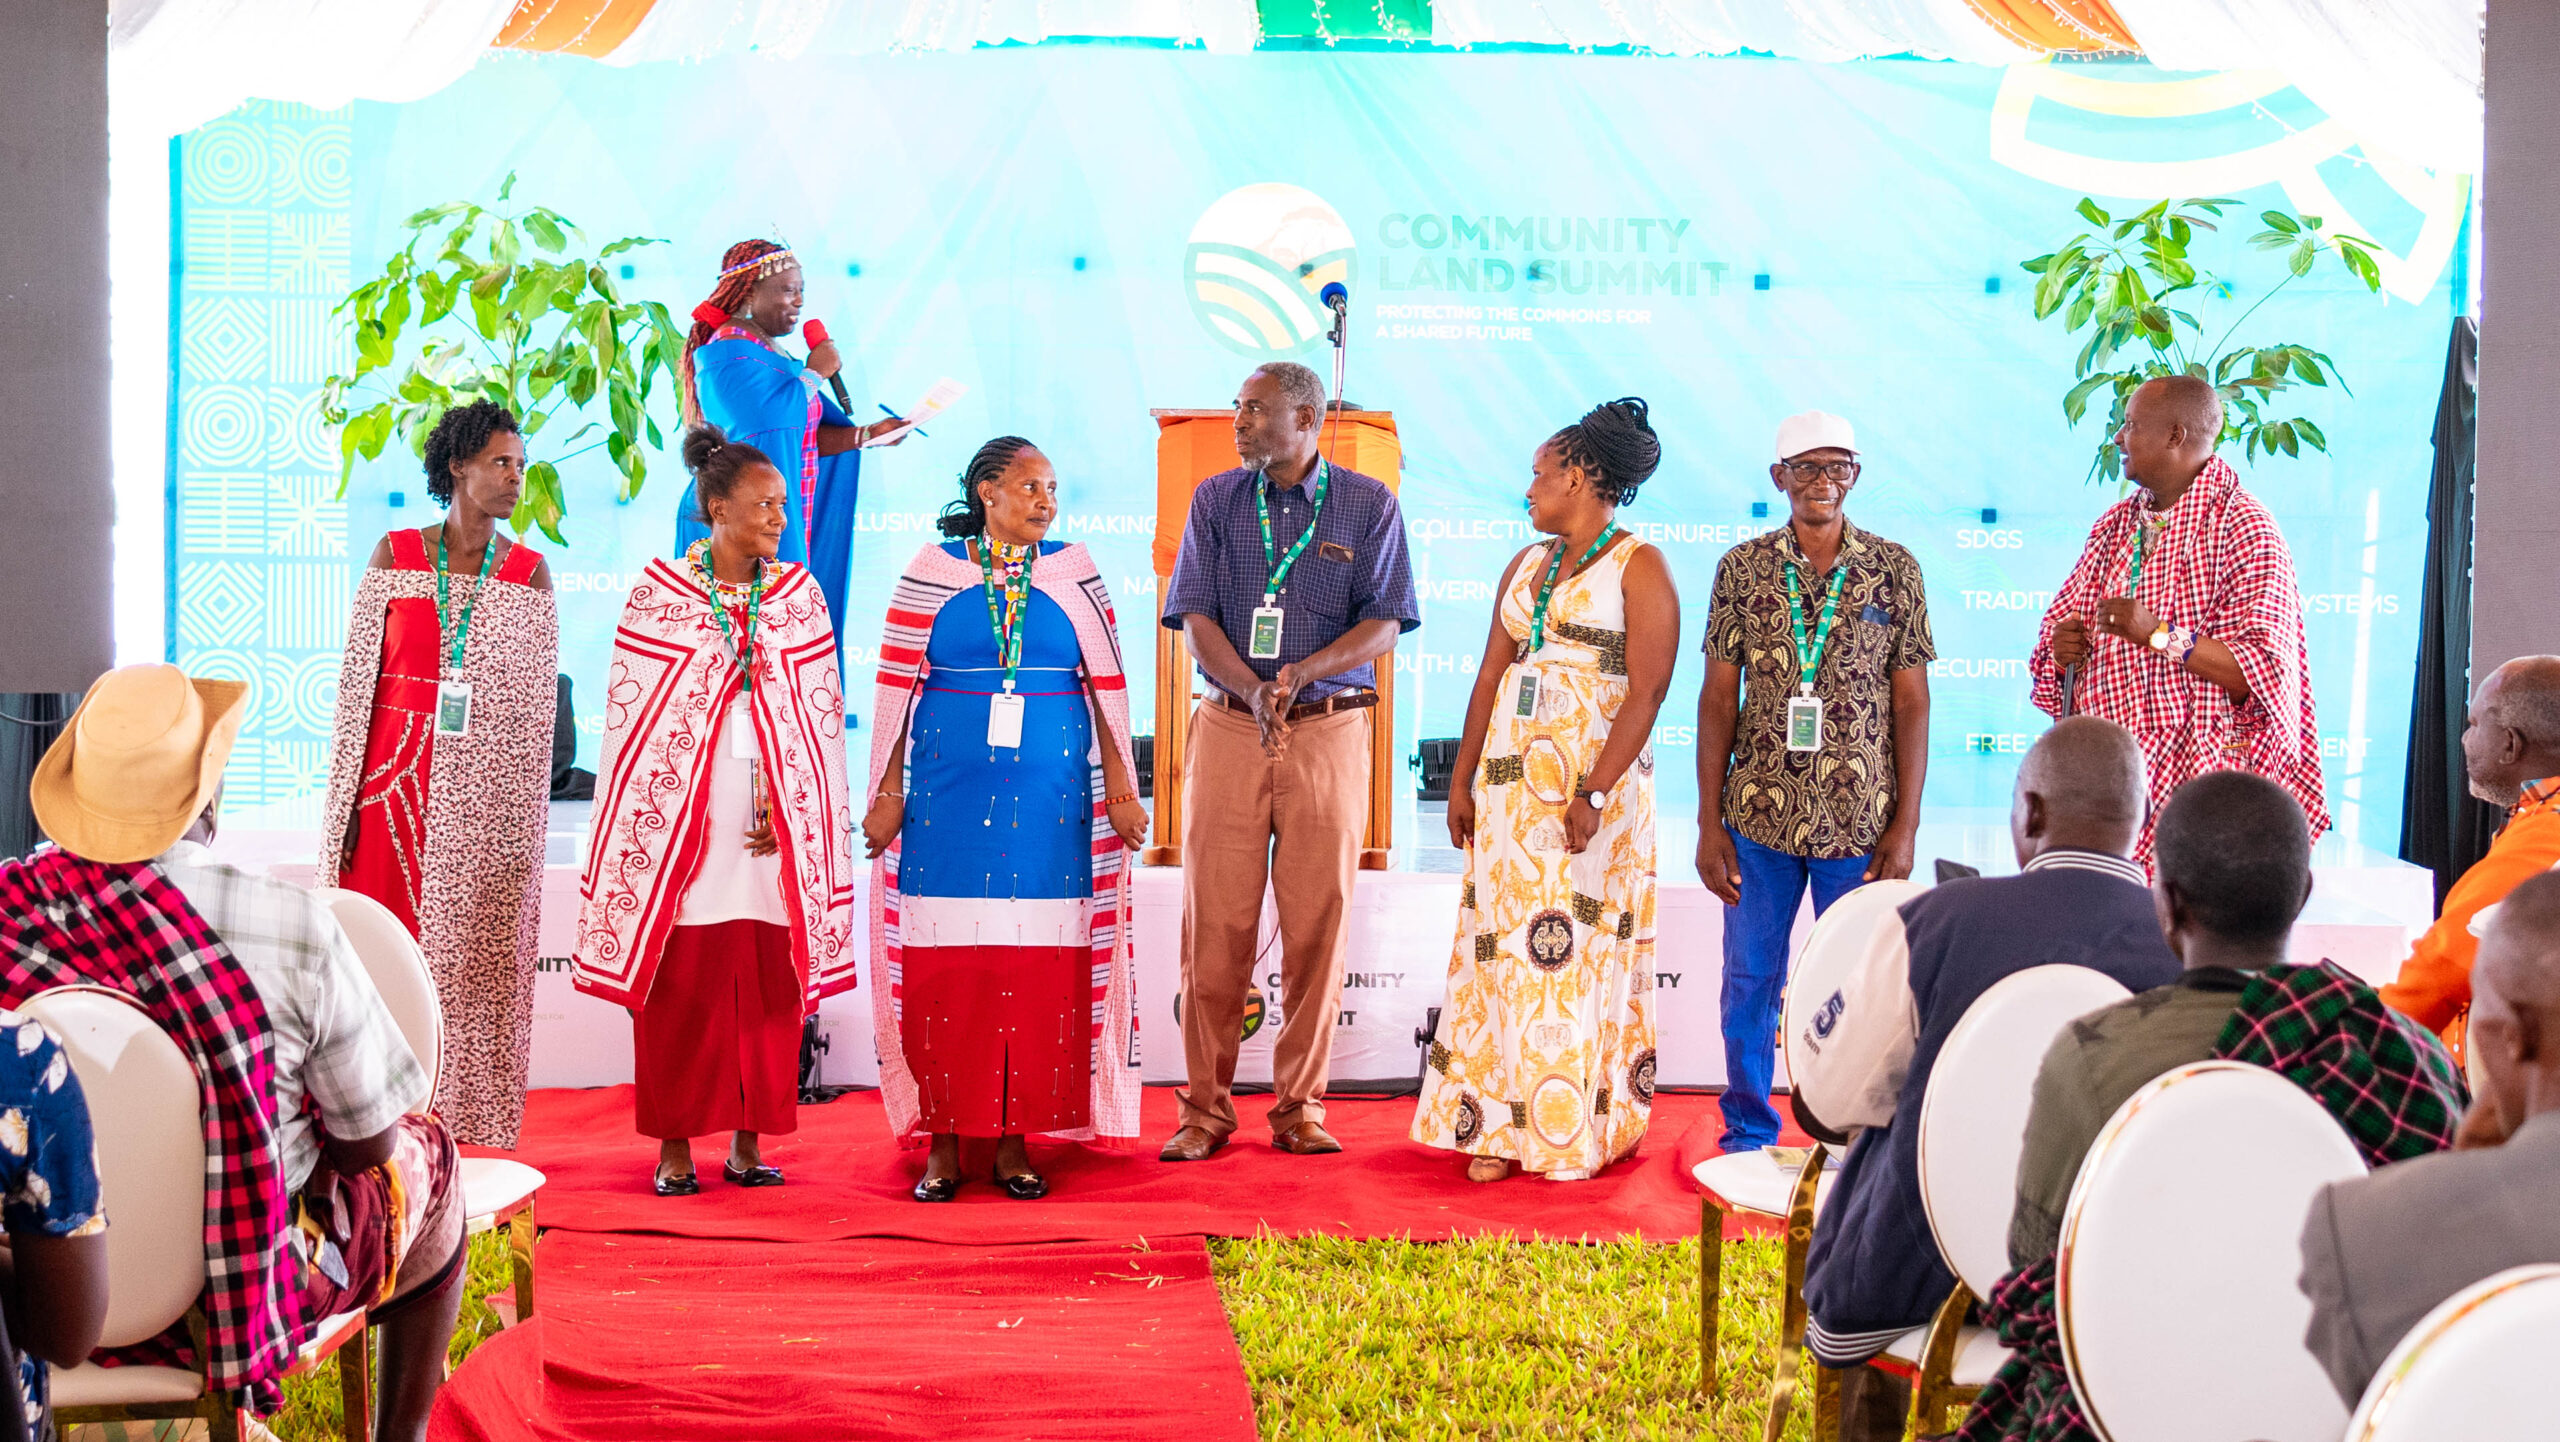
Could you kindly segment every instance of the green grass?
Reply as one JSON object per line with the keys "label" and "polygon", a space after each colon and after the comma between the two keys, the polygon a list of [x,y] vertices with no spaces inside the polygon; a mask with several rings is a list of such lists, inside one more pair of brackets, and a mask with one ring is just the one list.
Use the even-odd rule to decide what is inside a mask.
{"label": "green grass", "polygon": [[[1713,1403],[1698,1397],[1698,1244],[1347,1241],[1267,1237],[1211,1241],[1215,1274],[1253,1391],[1261,1432],[1270,1442],[1312,1442],[1316,1439],[1758,1439],[1777,1320],[1779,1241],[1756,1239],[1727,1243],[1721,1321],[1723,1394]],[[341,1434],[337,1377],[333,1362],[286,1384],[287,1407],[268,1423],[281,1442],[332,1442]],[[457,1364],[500,1326],[482,1300],[512,1285],[503,1233],[473,1239],[469,1291],[450,1355]],[[1796,1407],[1787,1437],[1806,1437],[1806,1408]]]}
{"label": "green grass", "polygon": [[[1720,1399],[1698,1397],[1698,1244],[1349,1241],[1259,1238],[1211,1243],[1218,1283],[1251,1381],[1262,1435],[1268,1439],[1479,1438],[1758,1439],[1777,1325],[1779,1241],[1736,1241],[1725,1256]],[[1790,1418],[1789,1438],[1806,1435],[1802,1407]]]}

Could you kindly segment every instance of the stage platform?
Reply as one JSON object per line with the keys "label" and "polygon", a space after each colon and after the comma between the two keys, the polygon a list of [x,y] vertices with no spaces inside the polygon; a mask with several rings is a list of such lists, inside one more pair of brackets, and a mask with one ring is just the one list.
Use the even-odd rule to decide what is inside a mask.
{"label": "stage platform", "polygon": [[[1447,846],[1441,807],[1411,805],[1399,820],[1394,870],[1361,873],[1354,893],[1351,948],[1332,1071],[1343,1082],[1410,1082],[1420,1070],[1417,1034],[1442,1000],[1462,869],[1462,855]],[[556,801],[552,804],[541,924],[532,1084],[537,1087],[598,1087],[631,1080],[631,1030],[622,1009],[574,992],[568,972],[590,803]],[[1724,1077],[1718,1006],[1723,908],[1694,876],[1694,822],[1667,817],[1660,832],[1661,885],[1657,923],[1657,1079],[1666,1087],[1722,1085]],[[2390,979],[2414,936],[2432,921],[2433,886],[2427,871],[2330,836],[2315,846],[2315,894],[2293,938],[2296,956],[2329,958],[2374,981]],[[1175,1000],[1179,987],[1181,872],[1143,866],[1137,871],[1134,916],[1144,1074],[1151,1083],[1184,1079]],[[307,882],[316,850],[316,802],[242,810],[226,817],[220,853]],[[1915,875],[1927,882],[1939,857],[1997,875],[2016,870],[2003,817],[1931,813],[1920,828]],[[821,1009],[826,1080],[867,1085],[877,1077],[867,989],[830,998]],[[1276,965],[1255,981],[1267,1008],[1239,1058],[1239,1080],[1268,1081],[1270,1044],[1279,1020]],[[1264,923],[1267,954],[1276,957],[1276,932],[1267,902]],[[1809,907],[1797,923],[1798,941],[1809,922]]]}

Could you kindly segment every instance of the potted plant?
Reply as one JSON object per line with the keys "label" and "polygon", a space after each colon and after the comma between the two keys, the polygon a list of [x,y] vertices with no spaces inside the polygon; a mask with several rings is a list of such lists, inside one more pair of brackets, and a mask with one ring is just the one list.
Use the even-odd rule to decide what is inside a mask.
{"label": "potted plant", "polygon": [[[352,327],[356,361],[352,372],[327,378],[321,400],[323,419],[340,433],[342,497],[357,458],[377,459],[395,432],[417,455],[447,408],[478,399],[494,400],[516,414],[529,449],[555,419],[604,398],[606,412],[555,443],[565,449],[601,430],[598,440],[530,462],[513,526],[519,535],[537,525],[554,543],[567,544],[559,526],[566,509],[558,466],[602,446],[622,476],[620,499],[636,497],[647,473],[644,447],[663,448],[663,434],[649,410],[662,371],[672,389],[684,335],[661,303],[624,299],[607,262],[624,252],[662,241],[639,237],[617,238],[588,254],[586,236],[573,222],[544,206],[510,211],[455,200],[421,210],[404,221],[410,240],[332,310]],[[496,204],[508,203],[517,177],[510,173],[498,189]]]}
{"label": "potted plant", "polygon": [[2224,443],[2239,443],[2245,460],[2279,452],[2296,457],[2303,446],[2326,452],[2325,434],[2306,416],[2274,416],[2269,403],[2296,384],[2325,387],[2333,377],[2347,389],[2334,360],[2298,343],[2232,344],[2234,335],[2267,301],[2313,271],[2323,255],[2331,255],[2371,292],[2379,290],[2380,272],[2371,240],[2324,230],[2322,218],[2267,209],[2252,243],[2257,250],[2283,252],[2288,274],[2202,345],[2207,327],[2186,306],[2232,297],[2232,285],[2193,264],[2187,255],[2198,231],[2214,231],[2231,199],[2163,200],[2119,221],[2084,196],[2075,211],[2098,231],[2079,234],[2054,251],[2021,263],[2038,278],[2033,303],[2039,321],[2061,314],[2066,333],[2091,332],[2075,363],[2075,382],[2062,400],[2066,418],[2076,427],[2100,392],[2112,397],[2107,431],[2092,460],[2091,475],[2120,481],[2123,461],[2114,443],[2131,394],[2148,379],[2182,373],[2206,377],[2218,388],[2225,406]]}

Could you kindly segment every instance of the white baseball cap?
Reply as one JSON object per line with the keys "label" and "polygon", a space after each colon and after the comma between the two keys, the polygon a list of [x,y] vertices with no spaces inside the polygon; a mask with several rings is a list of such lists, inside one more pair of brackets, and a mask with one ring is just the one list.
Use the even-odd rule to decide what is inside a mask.
{"label": "white baseball cap", "polygon": [[1776,438],[1776,458],[1783,461],[1816,449],[1835,448],[1855,454],[1857,450],[1853,427],[1845,418],[1818,410],[1791,415],[1779,425]]}

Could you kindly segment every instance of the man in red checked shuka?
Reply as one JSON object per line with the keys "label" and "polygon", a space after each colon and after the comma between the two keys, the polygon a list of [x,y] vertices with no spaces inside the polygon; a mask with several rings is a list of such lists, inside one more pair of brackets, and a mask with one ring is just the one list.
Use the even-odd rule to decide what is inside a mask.
{"label": "man in red checked shuka", "polygon": [[2314,839],[2328,827],[2299,590],[2288,548],[2271,515],[2215,452],[2222,430],[2223,408],[2214,387],[2198,376],[2153,378],[2134,393],[2116,438],[2135,492],[2100,515],[2071,575],[2054,596],[2030,662],[2035,704],[2056,717],[2085,714],[2120,723],[2136,737],[2147,765],[2150,807],[2137,841],[2135,860],[2151,866],[2153,820],[2176,789],[2205,772],[2227,769],[2250,771],[2278,783],[2302,807]]}

